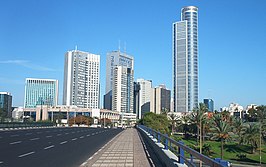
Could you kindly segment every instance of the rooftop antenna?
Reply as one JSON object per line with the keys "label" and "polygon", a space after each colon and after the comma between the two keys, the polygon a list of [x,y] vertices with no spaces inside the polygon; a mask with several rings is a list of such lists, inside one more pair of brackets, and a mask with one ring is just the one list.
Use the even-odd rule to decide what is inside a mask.
{"label": "rooftop antenna", "polygon": [[118,47],[120,53],[120,39],[119,41],[119,46]]}
{"label": "rooftop antenna", "polygon": [[124,42],[124,53],[126,53],[126,42]]}
{"label": "rooftop antenna", "polygon": [[77,44],[75,47],[75,51],[77,51]]}

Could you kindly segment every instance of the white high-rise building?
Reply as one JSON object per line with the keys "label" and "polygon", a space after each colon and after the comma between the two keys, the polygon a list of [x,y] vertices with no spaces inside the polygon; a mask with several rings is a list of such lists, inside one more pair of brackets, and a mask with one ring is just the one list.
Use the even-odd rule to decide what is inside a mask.
{"label": "white high-rise building", "polygon": [[129,68],[132,70],[134,70],[134,61],[133,57],[125,53],[123,53],[119,51],[114,51],[107,53],[106,68],[106,84],[104,100],[104,108],[107,109],[111,110],[112,108],[112,93],[114,74],[114,68],[117,66],[121,66]]}
{"label": "white high-rise building", "polygon": [[133,108],[134,90],[134,85],[133,81],[134,71],[130,68],[128,68],[124,66],[116,66],[115,68],[114,66],[113,76],[112,95],[112,110],[124,113],[133,113]]}
{"label": "white high-rise building", "polygon": [[77,50],[69,51],[65,54],[64,80],[63,100],[63,104],[68,106],[73,105],[83,108],[90,108],[97,109],[99,108],[100,98],[100,55],[93,54]]}
{"label": "white high-rise building", "polygon": [[198,106],[198,8],[194,6],[188,6],[181,9],[181,21],[173,23],[173,86],[174,108],[174,112],[187,112],[191,111]]}
{"label": "white high-rise building", "polygon": [[142,115],[146,112],[150,112],[151,99],[152,95],[152,82],[151,80],[137,79],[137,83],[140,85],[139,96],[139,109],[137,115],[138,119],[141,119]]}

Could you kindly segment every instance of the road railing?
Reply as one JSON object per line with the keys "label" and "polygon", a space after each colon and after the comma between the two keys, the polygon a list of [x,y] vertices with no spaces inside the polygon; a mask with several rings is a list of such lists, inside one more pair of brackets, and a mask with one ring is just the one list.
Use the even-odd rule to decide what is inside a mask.
{"label": "road railing", "polygon": [[17,128],[32,127],[47,127],[54,126],[54,123],[46,122],[0,122],[0,129],[9,128]]}
{"label": "road railing", "polygon": [[181,141],[177,141],[171,138],[166,134],[163,134],[150,128],[143,125],[138,125],[138,129],[139,128],[147,133],[153,137],[157,143],[161,143],[162,144],[164,148],[162,149],[172,151],[178,157],[176,161],[180,164],[185,164],[185,165],[194,167],[199,166],[200,163],[204,165],[204,166],[217,167],[228,167],[229,163],[226,161],[219,158],[211,159],[211,158],[200,153],[187,146]]}

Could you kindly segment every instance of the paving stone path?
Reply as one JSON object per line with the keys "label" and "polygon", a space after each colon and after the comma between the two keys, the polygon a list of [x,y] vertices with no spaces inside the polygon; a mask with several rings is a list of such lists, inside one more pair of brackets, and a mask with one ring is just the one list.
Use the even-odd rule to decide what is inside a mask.
{"label": "paving stone path", "polygon": [[127,129],[122,132],[117,136],[103,148],[101,149],[96,153],[87,161],[80,166],[82,167],[134,167],[148,167],[150,166],[149,162],[147,158],[137,130],[133,128],[128,128],[130,129]]}

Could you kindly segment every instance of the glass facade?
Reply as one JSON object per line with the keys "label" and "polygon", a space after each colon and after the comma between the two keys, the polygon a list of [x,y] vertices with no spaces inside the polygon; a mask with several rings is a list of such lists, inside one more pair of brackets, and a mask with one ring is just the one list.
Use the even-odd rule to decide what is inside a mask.
{"label": "glass facade", "polygon": [[58,101],[58,80],[44,79],[39,79],[27,78],[26,80],[25,91],[24,108],[34,108],[38,105],[45,105],[52,106],[56,106]]}
{"label": "glass facade", "polygon": [[1,122],[1,118],[11,117],[12,107],[12,97],[10,93],[6,92],[0,92],[0,110],[1,108],[0,113],[0,120]]}
{"label": "glass facade", "polygon": [[213,112],[214,110],[214,103],[212,99],[204,99],[204,103],[208,109],[208,111]]}
{"label": "glass facade", "polygon": [[177,22],[173,24],[173,66],[174,66],[173,70],[174,76],[173,74],[173,79],[174,111],[177,112],[187,112],[191,111],[198,106],[198,8],[193,6],[183,7],[182,10],[181,21]]}

